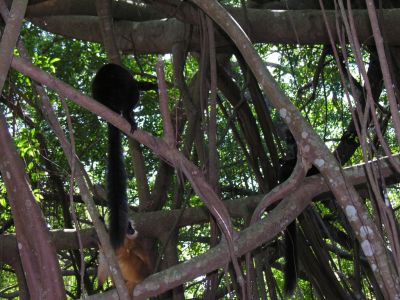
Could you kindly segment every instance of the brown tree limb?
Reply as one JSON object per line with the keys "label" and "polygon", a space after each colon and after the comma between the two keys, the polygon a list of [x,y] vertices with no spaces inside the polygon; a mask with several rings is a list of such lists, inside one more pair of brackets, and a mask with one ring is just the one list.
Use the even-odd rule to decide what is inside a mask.
{"label": "brown tree limb", "polygon": [[24,0],[13,1],[13,4],[9,13],[6,18],[7,10],[4,4],[4,0],[1,0],[2,4],[2,16],[6,24],[4,31],[1,38],[0,47],[0,91],[2,91],[8,72],[13,55],[13,51],[16,45],[17,40],[20,33],[20,30],[27,5],[28,1]]}
{"label": "brown tree limb", "polygon": [[303,163],[300,155],[299,154],[293,171],[288,179],[270,191],[260,202],[253,213],[250,224],[254,224],[256,222],[261,218],[263,213],[273,204],[279,200],[284,198],[297,189],[302,182],[306,175],[308,167],[305,165]]}
{"label": "brown tree limb", "polygon": [[[321,11],[317,10],[309,11],[275,11],[251,9],[247,9],[251,23],[252,32],[247,32],[253,43],[268,43],[277,44],[281,43],[320,44],[329,44],[329,37],[326,31],[313,29],[318,28],[324,28],[325,25]],[[126,20],[115,22],[115,31],[118,49],[127,52],[133,52],[137,54],[161,54],[170,53],[174,44],[186,38],[187,33],[185,29],[186,23],[173,18],[161,21],[155,20],[144,22],[137,22]],[[101,33],[97,25],[97,18],[93,16],[79,16],[75,15],[51,16],[30,19],[34,24],[47,31],[69,37],[87,41],[101,42]],[[400,45],[400,30],[398,24],[400,17],[400,9],[391,9],[389,10],[381,10],[382,16],[382,26],[392,29],[385,32],[385,42],[392,46]],[[353,11],[360,41],[370,44],[372,33],[367,11],[362,9]],[[216,47],[218,51],[232,52],[231,44],[222,35],[216,35]],[[188,45],[189,51],[199,50],[199,32],[195,29]],[[335,11],[327,11],[327,20],[331,30],[335,29],[337,15]],[[229,10],[238,22],[243,25],[243,14],[241,8],[231,8]],[[193,16],[188,16],[192,24],[195,24]],[[334,35],[334,41],[338,42],[338,37]],[[297,29],[295,35],[292,25]],[[118,14],[113,16],[118,19]]]}
{"label": "brown tree limb", "polygon": [[[18,256],[18,258],[14,260],[11,264],[12,268],[13,268],[17,278],[18,284],[18,295],[19,299],[24,300],[31,300],[28,287],[26,282],[26,278],[24,272],[21,261],[20,260]],[[14,254],[17,250],[17,247],[15,247]]]}
{"label": "brown tree limb", "polygon": [[[78,15],[95,16],[97,15],[96,0],[71,0],[67,1],[61,0],[45,0],[35,4],[32,0],[31,0],[27,9],[27,16],[32,17],[42,17],[51,15],[55,16],[60,15]],[[135,2],[131,3],[126,2],[112,1],[112,10],[114,18],[123,20],[144,21],[166,18],[167,16],[163,11],[157,10],[149,6],[143,6]],[[6,2],[10,2],[10,0],[6,0]]]}
{"label": "brown tree limb", "polygon": [[[74,189],[74,181],[75,169],[78,167],[75,165],[79,164],[77,160],[73,158],[71,165],[71,172],[69,182],[69,201],[72,219],[77,230],[77,238],[79,246],[79,251],[80,255],[75,257],[79,258],[80,279],[79,283],[80,287],[79,293],[84,293],[85,285],[84,286],[85,264],[83,249],[82,240],[80,233],[80,229],[75,207],[73,199]],[[67,124],[69,133],[69,137],[71,148],[71,156],[74,157],[76,156],[76,146],[73,126],[70,112],[67,104],[65,99],[61,99],[62,104],[67,120]]]}
{"label": "brown tree limb", "polygon": [[7,191],[9,201],[16,229],[18,244],[18,249],[31,299],[65,299],[65,293],[59,265],[54,246],[51,241],[50,236],[40,209],[36,202],[31,190],[25,174],[25,167],[14,145],[8,130],[5,118],[1,113],[0,118],[0,138],[2,142],[0,149],[0,156],[3,158],[0,161],[0,169]]}
{"label": "brown tree limb", "polygon": [[164,138],[169,147],[175,147],[175,143],[176,144],[174,131],[170,116],[168,105],[168,99],[166,82],[165,81],[164,64],[162,60],[159,60],[156,65],[156,70],[158,81],[159,90],[158,91],[160,101],[160,109],[162,117],[163,122],[164,134]]}
{"label": "brown tree limb", "polygon": [[98,17],[98,22],[102,39],[102,44],[104,45],[109,61],[117,64],[121,64],[121,60],[116,43],[113,25],[113,21],[111,0],[96,0],[96,9]]}
{"label": "brown tree limb", "polygon": [[370,0],[366,0],[368,13],[371,23],[372,30],[379,58],[380,64],[382,71],[384,82],[389,102],[390,109],[397,139],[397,142],[400,143],[400,118],[398,108],[398,104],[394,93],[393,84],[390,73],[388,63],[386,56],[383,38],[380,27],[378,21],[377,15],[374,3]]}
{"label": "brown tree limb", "polygon": [[[2,142],[0,149],[0,155],[2,159],[0,163],[0,169],[6,188],[16,230],[18,243],[18,251],[20,256],[23,273],[19,272],[19,282],[23,281],[20,275],[24,274],[30,297],[34,299],[65,299],[65,293],[60,270],[54,247],[49,238],[49,233],[39,207],[35,200],[24,171],[25,167],[12,141],[4,115],[0,113],[0,135]],[[19,34],[28,1],[24,0],[14,1],[7,18],[7,9],[2,1],[1,12],[6,25],[0,44],[0,91],[2,91]],[[30,238],[35,235],[35,239]]]}
{"label": "brown tree limb", "polygon": [[[205,77],[209,77],[209,92],[207,101],[208,125],[207,123],[208,141],[208,160],[207,164],[208,176],[208,181],[216,193],[220,196],[219,184],[220,168],[217,144],[217,64],[215,42],[215,33],[213,21],[207,16],[203,16],[203,20],[204,36],[209,60],[208,65],[209,75]],[[219,282],[218,277],[218,271],[214,271],[206,275],[206,289],[204,295],[204,299],[216,299],[216,294]],[[218,244],[219,236],[220,232],[214,219],[210,217],[210,242],[209,244],[211,248]]]}

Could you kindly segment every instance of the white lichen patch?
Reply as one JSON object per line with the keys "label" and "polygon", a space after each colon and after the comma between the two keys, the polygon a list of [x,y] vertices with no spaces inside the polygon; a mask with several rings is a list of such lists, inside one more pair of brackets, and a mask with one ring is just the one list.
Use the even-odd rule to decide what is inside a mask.
{"label": "white lichen patch", "polygon": [[361,243],[361,245],[362,249],[365,255],[365,256],[369,257],[373,255],[373,250],[371,245],[369,241],[367,240],[366,240]]}
{"label": "white lichen patch", "polygon": [[174,272],[173,276],[172,277],[173,282],[180,281],[182,277],[182,274],[179,272]]}
{"label": "white lichen patch", "polygon": [[323,159],[319,158],[318,158],[314,160],[314,164],[319,168],[322,168],[324,166],[325,162]]}
{"label": "white lichen patch", "polygon": [[23,246],[22,245],[21,243],[18,243],[18,249],[21,250]]}
{"label": "white lichen patch", "polygon": [[279,116],[280,114],[281,118],[286,118],[287,114],[287,110],[285,108],[281,108],[279,111]]}
{"label": "white lichen patch", "polygon": [[32,202],[28,200],[26,200],[25,202],[25,206],[28,210],[29,209],[32,207]]}
{"label": "white lichen patch", "polygon": [[360,229],[360,235],[362,238],[366,238],[369,235],[373,236],[373,232],[372,229],[368,226],[361,226]]}
{"label": "white lichen patch", "polygon": [[386,207],[389,207],[390,208],[391,204],[390,206],[390,201],[388,196],[387,193],[384,193],[384,199]]}
{"label": "white lichen patch", "polygon": [[7,179],[11,179],[11,174],[7,171],[6,170],[6,175]]}
{"label": "white lichen patch", "polygon": [[377,268],[376,264],[372,264],[371,267],[371,268],[374,273],[377,269]]}
{"label": "white lichen patch", "polygon": [[303,150],[306,154],[307,153],[310,151],[310,146],[309,145],[305,145],[303,148]]}
{"label": "white lichen patch", "polygon": [[303,131],[301,134],[301,135],[303,139],[307,139],[309,134],[307,132]]}
{"label": "white lichen patch", "polygon": [[282,11],[278,9],[275,9],[271,10],[271,11],[274,17],[279,17],[283,14],[281,14]]}
{"label": "white lichen patch", "polygon": [[172,271],[168,273],[168,276],[166,276],[165,281],[166,284],[171,284],[175,282],[180,280],[182,276],[180,272],[176,271]]}
{"label": "white lichen patch", "polygon": [[[338,185],[337,181],[334,179],[330,178],[329,181],[330,186],[332,189],[336,189]],[[346,203],[344,198],[343,197],[343,201]]]}
{"label": "white lichen patch", "polygon": [[347,205],[345,209],[346,214],[349,220],[352,221],[356,221],[358,219],[357,212],[356,208],[355,207],[351,205]]}

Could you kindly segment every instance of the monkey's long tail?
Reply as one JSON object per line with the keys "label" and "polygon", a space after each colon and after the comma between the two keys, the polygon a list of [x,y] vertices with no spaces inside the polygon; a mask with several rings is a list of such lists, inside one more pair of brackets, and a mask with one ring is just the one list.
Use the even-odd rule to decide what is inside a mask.
{"label": "monkey's long tail", "polygon": [[121,134],[119,129],[108,123],[108,157],[107,180],[107,191],[108,203],[110,211],[109,224],[109,232],[111,244],[115,249],[122,245],[125,237],[128,224],[127,184],[127,177],[123,159],[123,152],[121,142]]}

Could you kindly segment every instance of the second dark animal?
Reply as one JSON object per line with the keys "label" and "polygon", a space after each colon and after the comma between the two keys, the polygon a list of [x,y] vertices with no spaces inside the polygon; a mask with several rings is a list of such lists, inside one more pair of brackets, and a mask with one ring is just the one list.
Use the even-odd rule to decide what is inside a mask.
{"label": "second dark animal", "polygon": [[[298,276],[298,257],[297,234],[297,229],[296,220],[288,225],[284,233],[285,250],[284,279],[284,292],[286,296],[292,296],[296,287]],[[288,128],[285,133],[285,141],[287,145],[288,157],[282,160],[278,176],[279,183],[283,182],[289,178],[295,167],[297,160],[297,145],[295,140]],[[306,176],[311,176],[319,173],[315,166],[311,166],[313,167],[307,172]]]}

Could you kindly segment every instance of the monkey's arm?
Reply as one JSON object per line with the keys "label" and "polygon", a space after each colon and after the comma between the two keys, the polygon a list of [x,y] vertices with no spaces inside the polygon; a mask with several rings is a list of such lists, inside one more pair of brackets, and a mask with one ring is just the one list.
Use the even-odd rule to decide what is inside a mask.
{"label": "monkey's arm", "polygon": [[[147,254],[142,247],[129,247],[129,243],[124,245],[116,250],[116,255],[121,272],[124,279],[125,280],[130,291],[133,289],[136,284],[144,280],[150,273],[149,263],[149,259]],[[99,263],[97,272],[97,276],[99,284],[99,286],[102,286],[108,277],[112,275],[110,271],[102,249],[100,247],[99,252]]]}
{"label": "monkey's arm", "polygon": [[116,253],[121,271],[124,278],[127,282],[138,283],[144,280],[150,273],[148,262],[148,257],[141,247],[127,248],[122,247],[116,251]]}

